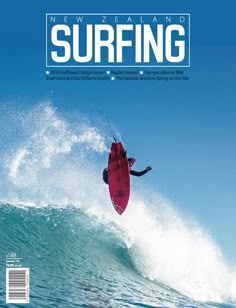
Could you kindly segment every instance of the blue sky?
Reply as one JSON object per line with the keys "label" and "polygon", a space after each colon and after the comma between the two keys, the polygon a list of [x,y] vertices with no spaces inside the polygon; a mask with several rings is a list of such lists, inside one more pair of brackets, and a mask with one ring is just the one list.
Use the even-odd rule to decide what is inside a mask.
{"label": "blue sky", "polygon": [[[149,176],[148,181],[186,213],[195,216],[202,225],[207,228],[223,249],[227,257],[235,262],[236,258],[235,238],[236,230],[236,197],[235,193],[236,181],[236,98],[235,81],[236,63],[235,59],[236,49],[236,41],[233,11],[230,7],[230,1],[219,2],[215,7],[191,3],[194,1],[147,1],[136,4],[126,1],[88,1],[83,3],[70,0],[64,1],[44,1],[36,3],[23,1],[17,3],[10,1],[5,6],[5,12],[1,19],[1,72],[0,81],[1,85],[0,98],[5,100],[9,97],[30,97],[33,102],[46,97],[52,90],[55,104],[60,111],[72,112],[78,110],[89,114],[95,105],[106,114],[120,131],[131,155],[135,155],[138,159],[137,168],[152,164],[153,170]],[[45,14],[53,12],[185,12],[191,14],[191,68],[184,71],[190,77],[190,81],[182,82],[124,82],[114,81],[80,82],[70,83],[45,80]]]}

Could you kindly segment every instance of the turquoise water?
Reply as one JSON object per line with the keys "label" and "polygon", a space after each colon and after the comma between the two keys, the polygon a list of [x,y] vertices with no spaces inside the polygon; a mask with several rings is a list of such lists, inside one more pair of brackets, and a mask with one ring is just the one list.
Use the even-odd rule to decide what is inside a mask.
{"label": "turquoise water", "polygon": [[[5,270],[5,257],[8,252],[15,252],[22,260],[22,265],[30,268],[30,303],[27,307],[234,307],[229,305],[198,302],[157,281],[153,282],[141,276],[132,259],[132,249],[129,250],[122,240],[113,232],[94,218],[88,216],[78,209],[72,208],[57,209],[53,208],[23,208],[3,203],[0,208],[0,218],[1,240],[0,246],[1,264],[0,270],[2,276]],[[0,305],[4,308],[5,281],[1,279],[1,294]],[[17,306],[12,304],[7,306]]]}
{"label": "turquoise water", "polygon": [[[5,308],[5,289],[6,255],[14,253],[21,259],[21,265],[30,269],[30,304],[17,307],[152,307],[236,307],[236,269],[228,264],[221,249],[208,232],[202,228],[200,224],[182,213],[169,201],[142,180],[132,182],[131,198],[124,214],[120,216],[114,211],[109,197],[108,188],[102,181],[102,171],[107,162],[108,152],[111,138],[105,134],[109,129],[102,129],[103,121],[97,126],[83,116],[65,120],[49,102],[44,102],[23,111],[21,106],[2,109],[0,113],[1,133],[0,146],[0,306]],[[14,307],[18,305],[7,305]]]}

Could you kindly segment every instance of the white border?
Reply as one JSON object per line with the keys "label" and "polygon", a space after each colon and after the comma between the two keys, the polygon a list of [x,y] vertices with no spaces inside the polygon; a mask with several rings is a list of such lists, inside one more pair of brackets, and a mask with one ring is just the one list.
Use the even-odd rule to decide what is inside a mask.
{"label": "white border", "polygon": [[[142,68],[140,67],[147,68],[151,68],[158,67],[160,68],[165,67],[169,68],[182,67],[190,67],[190,17],[190,13],[46,13],[46,67],[50,67],[59,68],[61,67],[66,68],[74,68],[78,67],[83,68],[97,68],[106,67],[133,68]],[[187,15],[189,18],[189,47],[188,54],[189,58],[188,61],[188,65],[135,65],[48,65],[47,58],[48,53],[47,42],[47,19],[48,15],[60,15],[58,16],[67,15],[74,15],[78,16],[83,15],[88,16],[92,15],[93,16],[100,16],[104,15],[104,16],[108,15],[115,16],[127,15],[129,16],[131,15],[138,16],[145,15],[143,16],[157,15],[161,16],[166,15]]]}

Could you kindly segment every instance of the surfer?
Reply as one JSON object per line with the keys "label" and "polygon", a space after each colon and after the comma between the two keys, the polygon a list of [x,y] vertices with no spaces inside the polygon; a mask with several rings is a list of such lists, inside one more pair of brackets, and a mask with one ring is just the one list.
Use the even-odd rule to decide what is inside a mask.
{"label": "surfer", "polygon": [[[139,176],[138,177],[143,175],[152,170],[152,167],[150,166],[146,167],[143,171],[136,171],[131,169],[134,164],[136,163],[136,159],[134,158],[128,158],[128,162],[130,170],[130,174],[135,176]],[[103,180],[107,185],[108,183],[108,168],[105,168],[103,171]]]}

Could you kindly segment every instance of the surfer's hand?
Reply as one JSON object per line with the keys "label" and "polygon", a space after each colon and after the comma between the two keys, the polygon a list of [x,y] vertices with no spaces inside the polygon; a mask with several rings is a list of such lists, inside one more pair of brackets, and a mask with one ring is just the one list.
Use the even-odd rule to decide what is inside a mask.
{"label": "surfer's hand", "polygon": [[150,166],[149,165],[146,169],[147,172],[153,169],[152,168],[151,166]]}

